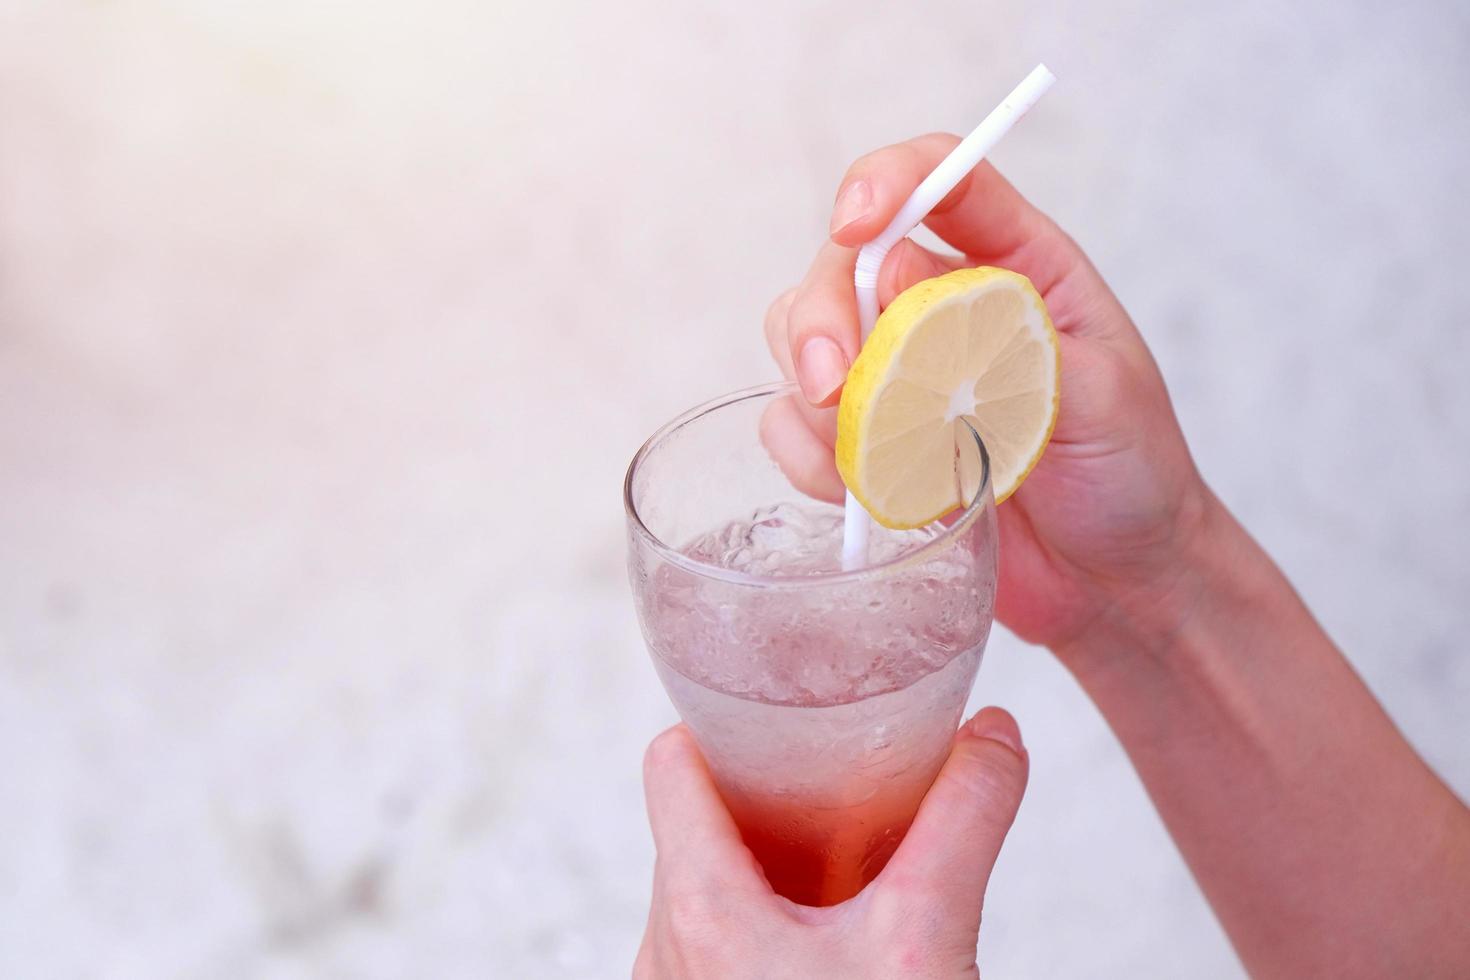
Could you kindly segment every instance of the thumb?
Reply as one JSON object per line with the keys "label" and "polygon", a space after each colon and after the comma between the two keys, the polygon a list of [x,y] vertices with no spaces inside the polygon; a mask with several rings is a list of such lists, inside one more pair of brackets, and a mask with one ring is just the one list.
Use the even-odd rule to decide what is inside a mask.
{"label": "thumb", "polygon": [[1019,807],[1027,780],[1029,763],[1015,718],[1001,708],[989,707],[978,713],[957,735],[951,754],[928,792],[906,836],[879,878],[901,881],[903,893],[917,892],[957,915],[962,913],[971,919],[966,925],[978,929],[981,906],[990,873]]}

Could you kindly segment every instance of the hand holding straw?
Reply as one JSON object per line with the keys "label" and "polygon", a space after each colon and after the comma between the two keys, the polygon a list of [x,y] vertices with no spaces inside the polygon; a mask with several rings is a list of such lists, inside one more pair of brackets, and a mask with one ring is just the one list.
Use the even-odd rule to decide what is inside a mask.
{"label": "hand holding straw", "polygon": [[[860,249],[854,274],[862,341],[866,343],[878,316],[877,281],[883,261],[892,249],[921,223],[927,215],[991,150],[1010,129],[1045,93],[1055,81],[1055,77],[1042,63],[1032,70],[1015,88],[917,187],[884,230]],[[844,569],[855,569],[866,563],[870,518],[850,491],[846,497],[842,561]]]}

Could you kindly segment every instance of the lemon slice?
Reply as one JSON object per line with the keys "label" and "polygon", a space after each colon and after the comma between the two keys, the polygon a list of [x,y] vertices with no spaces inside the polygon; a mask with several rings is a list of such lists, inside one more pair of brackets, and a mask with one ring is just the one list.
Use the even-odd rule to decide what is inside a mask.
{"label": "lemon slice", "polygon": [[879,523],[896,530],[923,526],[964,505],[968,494],[956,474],[957,439],[964,419],[978,432],[990,456],[993,493],[998,503],[1014,492],[1042,455],[1055,423],[1059,399],[1059,351],[1056,333],[1039,294],[1026,277],[1001,268],[983,267],[956,271],[917,284],[900,294],[880,316],[849,373],[839,405],[836,465],[847,487]]}

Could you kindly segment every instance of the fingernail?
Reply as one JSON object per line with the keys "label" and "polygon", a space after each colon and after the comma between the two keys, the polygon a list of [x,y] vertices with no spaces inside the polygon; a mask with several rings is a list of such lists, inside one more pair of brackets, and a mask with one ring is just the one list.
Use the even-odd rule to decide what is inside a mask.
{"label": "fingernail", "polygon": [[872,188],[866,179],[858,179],[848,184],[840,193],[834,206],[829,228],[830,234],[835,234],[866,216],[872,204]]}
{"label": "fingernail", "polygon": [[797,368],[798,380],[803,393],[809,402],[818,404],[825,400],[844,382],[849,365],[846,357],[840,346],[828,337],[818,336],[806,341],[799,354]]}
{"label": "fingernail", "polygon": [[1019,728],[1009,714],[999,709],[988,708],[981,711],[969,724],[970,731],[975,736],[996,741],[1005,745],[1018,755],[1023,755],[1025,750],[1020,735]]}

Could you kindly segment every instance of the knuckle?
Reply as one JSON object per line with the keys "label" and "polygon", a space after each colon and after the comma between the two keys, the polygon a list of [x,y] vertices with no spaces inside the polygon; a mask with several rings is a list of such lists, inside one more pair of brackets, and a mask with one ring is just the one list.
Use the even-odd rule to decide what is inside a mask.
{"label": "knuckle", "polygon": [[789,459],[787,469],[783,470],[797,489],[809,496],[821,499],[829,499],[838,493],[836,488],[840,486],[840,477],[831,458],[831,451],[820,452],[820,443],[814,443],[811,450],[798,458]]}
{"label": "knuckle", "polygon": [[[961,137],[949,132],[936,131],[917,136],[902,142],[871,151],[857,158],[848,168],[839,185],[839,189],[862,175],[881,175],[892,172],[896,163],[904,168],[931,169],[935,161],[929,159],[936,152],[945,155],[961,142]],[[924,162],[929,160],[929,168],[923,167]]]}
{"label": "knuckle", "polygon": [[960,137],[950,133],[935,131],[911,139],[898,146],[905,168],[915,174],[915,183],[937,163],[936,156],[946,155],[961,142]]}
{"label": "knuckle", "polygon": [[794,465],[782,469],[795,489],[806,496],[816,499],[825,499],[831,496],[827,480],[824,475],[816,472],[814,467],[803,467]]}
{"label": "knuckle", "polygon": [[932,131],[915,139],[910,145],[926,143],[932,144],[947,152],[963,140],[959,135],[946,131]]}
{"label": "knuckle", "polygon": [[879,164],[886,149],[879,149],[870,151],[859,156],[850,163],[838,185],[839,193],[849,182],[862,175],[880,168]]}
{"label": "knuckle", "polygon": [[717,891],[698,882],[692,882],[682,885],[671,885],[666,898],[665,920],[671,940],[678,944],[685,954],[702,954],[719,947],[721,935],[728,918],[717,896]]}
{"label": "knuckle", "polygon": [[830,298],[823,285],[819,283],[812,288],[806,289],[794,299],[788,313],[787,322],[787,338],[793,352],[797,351],[804,340],[816,334],[834,330],[837,326],[837,316]]}
{"label": "knuckle", "polygon": [[863,173],[881,172],[889,169],[896,158],[914,160],[922,159],[924,155],[921,148],[928,149],[932,144],[947,152],[960,142],[960,137],[950,133],[937,131],[922,134],[894,144],[870,151],[857,158],[849,167],[843,182]]}
{"label": "knuckle", "polygon": [[797,294],[797,289],[793,287],[780,294],[769,306],[764,318],[763,329],[768,344],[774,351],[779,343],[784,339],[789,313]]}
{"label": "knuckle", "polygon": [[767,321],[775,320],[779,322],[783,320],[800,291],[799,287],[793,286],[780,293],[772,302],[768,308],[767,315]]}
{"label": "knuckle", "polygon": [[[760,423],[760,439],[772,458],[795,489],[814,498],[837,501],[842,497],[843,487],[836,468],[831,448],[831,441],[808,416],[791,402],[783,401],[771,406],[764,414]],[[821,410],[830,414],[832,410]]]}
{"label": "knuckle", "polygon": [[906,914],[914,906],[927,900],[927,885],[920,877],[891,864],[870,887],[872,911],[876,921],[883,924],[893,921]]}
{"label": "knuckle", "polygon": [[803,337],[810,333],[816,321],[815,305],[809,293],[805,293],[794,299],[789,308],[787,318],[787,339],[794,349]]}
{"label": "knuckle", "polygon": [[1109,354],[1099,359],[1083,382],[1089,392],[1090,399],[1093,403],[1110,407],[1127,403],[1135,394],[1138,388],[1134,370],[1124,357]]}
{"label": "knuckle", "polygon": [[872,887],[871,915],[873,924],[892,963],[902,973],[925,973],[937,951],[943,948],[949,914],[920,882],[902,875],[895,875],[875,883]]}
{"label": "knuckle", "polygon": [[702,886],[690,879],[656,873],[655,897],[648,927],[634,967],[633,976],[639,980],[670,977],[716,977],[730,975],[728,959],[731,935],[738,935],[729,918],[729,910],[717,899],[721,892]]}

